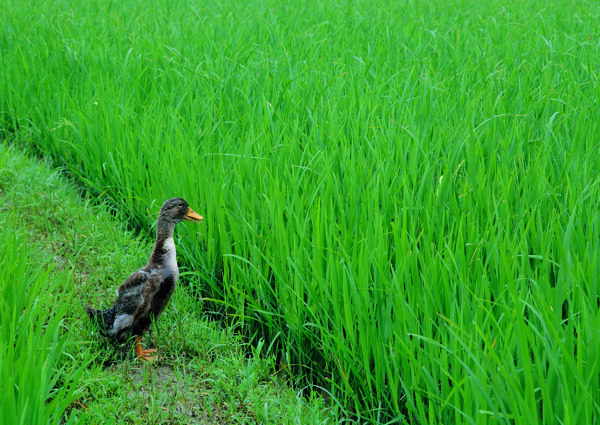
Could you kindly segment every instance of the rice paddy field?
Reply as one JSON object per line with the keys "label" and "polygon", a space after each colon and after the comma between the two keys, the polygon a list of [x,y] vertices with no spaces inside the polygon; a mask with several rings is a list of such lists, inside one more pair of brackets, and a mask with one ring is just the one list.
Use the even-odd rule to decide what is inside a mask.
{"label": "rice paddy field", "polygon": [[205,232],[178,229],[180,261],[186,265],[185,282],[196,290],[207,313],[227,323],[239,323],[239,330],[266,356],[274,357],[280,369],[327,396],[346,420],[364,423],[443,424],[591,424],[600,420],[600,3],[592,1],[405,1],[173,0],[142,1],[5,0],[0,8],[0,134],[51,158],[92,194],[132,220],[149,235],[162,200],[181,195],[205,218]]}

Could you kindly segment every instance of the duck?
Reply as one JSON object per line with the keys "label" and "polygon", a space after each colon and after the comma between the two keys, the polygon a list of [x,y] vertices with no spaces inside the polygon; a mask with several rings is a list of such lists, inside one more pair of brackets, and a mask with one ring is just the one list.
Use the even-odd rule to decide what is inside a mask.
{"label": "duck", "polygon": [[204,217],[195,212],[183,198],[172,198],[164,202],[160,210],[156,227],[156,239],[147,264],[127,277],[117,290],[117,299],[113,306],[105,310],[93,308],[87,305],[86,310],[90,318],[98,325],[101,334],[114,342],[125,343],[134,337],[135,341],[135,353],[138,359],[151,362],[158,358],[155,349],[143,349],[142,342],[142,337],[149,328],[153,320],[157,320],[169,301],[175,289],[179,274],[173,235],[176,224],[185,220],[196,222],[202,221]]}

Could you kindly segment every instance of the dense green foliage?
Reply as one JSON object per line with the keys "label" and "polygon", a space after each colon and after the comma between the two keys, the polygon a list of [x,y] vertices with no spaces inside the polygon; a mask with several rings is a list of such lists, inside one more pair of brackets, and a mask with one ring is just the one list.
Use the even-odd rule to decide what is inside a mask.
{"label": "dense green foliage", "polygon": [[207,219],[207,231],[201,238],[182,231],[185,257],[202,281],[205,297],[221,300],[225,309],[294,371],[331,390],[352,418],[419,423],[592,423],[599,419],[600,372],[598,342],[600,251],[600,107],[600,5],[590,1],[399,1],[207,1],[29,1],[7,3],[0,12],[0,106],[3,128],[54,157],[94,193],[100,194],[148,229],[162,200],[179,194]]}
{"label": "dense green foliage", "polygon": [[304,398],[273,374],[273,360],[261,358],[260,347],[251,350],[233,327],[226,328],[203,317],[202,304],[192,294],[194,289],[180,285],[151,335],[145,335],[145,344],[159,349],[159,361],[151,364],[135,360],[132,344],[113,346],[100,336],[84,310],[86,303],[104,308],[114,301],[116,288],[130,272],[145,263],[153,241],[135,236],[102,205],[91,205],[77,188],[46,163],[29,158],[17,149],[0,143],[0,361],[0,419],[1,425],[24,424],[195,424],[210,425],[233,424],[328,424],[337,413],[315,394]]}
{"label": "dense green foliage", "polygon": [[[72,296],[65,295],[61,298],[65,303],[54,304],[57,292],[73,283],[68,273],[54,274],[42,264],[34,266],[28,261],[31,257],[19,231],[17,214],[6,214],[0,221],[0,256],[2,263],[0,270],[0,381],[0,411],[3,424],[45,424],[58,423],[67,408],[80,391],[76,383],[80,378],[87,363],[74,361],[73,357],[66,358],[64,353],[68,345],[73,352],[74,339],[67,335],[64,322]],[[0,204],[4,201],[0,195]]]}

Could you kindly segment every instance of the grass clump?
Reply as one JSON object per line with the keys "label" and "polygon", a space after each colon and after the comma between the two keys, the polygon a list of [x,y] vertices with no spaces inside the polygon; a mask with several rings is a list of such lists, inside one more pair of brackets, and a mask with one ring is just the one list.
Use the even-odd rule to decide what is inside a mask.
{"label": "grass clump", "polygon": [[73,351],[74,341],[66,336],[63,320],[67,312],[67,305],[52,306],[53,293],[59,291],[70,282],[70,277],[65,273],[55,276],[41,265],[33,266],[27,262],[27,249],[23,241],[19,239],[20,233],[16,224],[17,219],[14,215],[1,223],[0,238],[0,256],[5,259],[0,272],[0,297],[2,308],[0,315],[0,379],[3,389],[0,395],[0,405],[3,423],[12,424],[22,423],[39,424],[58,423],[67,408],[79,393],[77,383],[83,372],[84,364],[72,362],[72,358],[66,357],[65,351]]}
{"label": "grass clump", "polygon": [[[86,367],[93,357],[86,346],[73,338],[66,323],[71,304],[74,300],[73,277],[68,271],[55,272],[48,256],[36,257],[29,251],[24,229],[24,224],[18,212],[5,206],[6,198],[0,190],[0,256],[3,260],[0,269],[0,365],[0,406],[3,424],[39,424],[60,423],[65,412],[82,391],[80,383]],[[0,164],[5,157],[0,152]],[[62,423],[74,423],[70,420]]]}

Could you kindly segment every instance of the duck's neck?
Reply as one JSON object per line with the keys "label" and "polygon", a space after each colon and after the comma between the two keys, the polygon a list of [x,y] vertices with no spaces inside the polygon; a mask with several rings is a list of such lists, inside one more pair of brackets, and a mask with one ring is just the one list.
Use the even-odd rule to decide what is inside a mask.
{"label": "duck's neck", "polygon": [[157,244],[160,240],[164,240],[168,238],[172,238],[174,231],[175,223],[172,222],[159,217],[157,224],[156,231],[156,240]]}
{"label": "duck's neck", "polygon": [[157,224],[156,238],[155,243],[150,260],[152,264],[163,267],[175,274],[177,274],[178,270],[176,259],[176,252],[173,237],[175,223],[163,219],[159,217]]}

